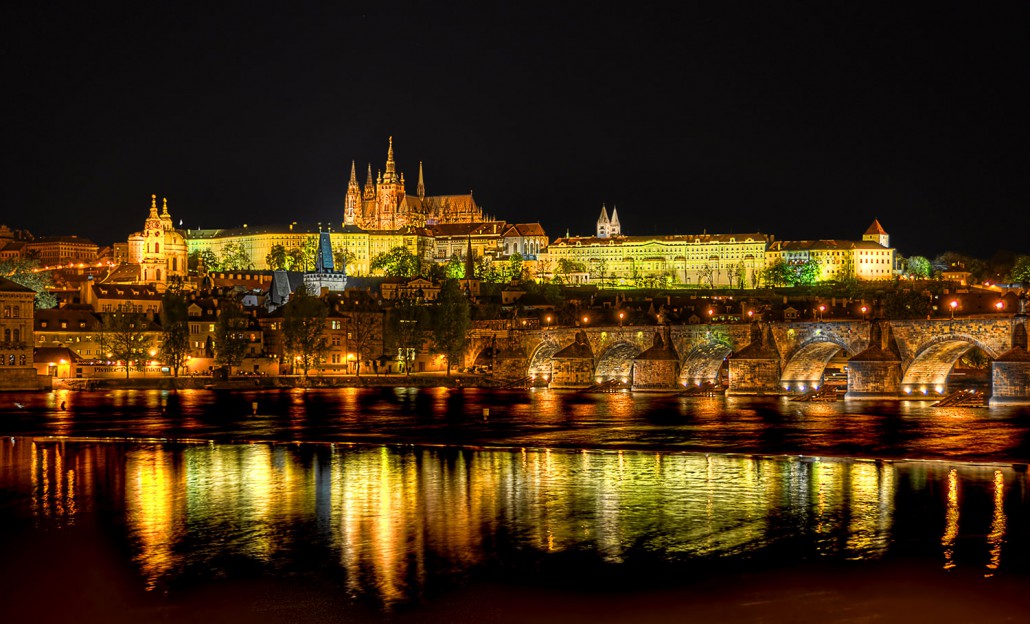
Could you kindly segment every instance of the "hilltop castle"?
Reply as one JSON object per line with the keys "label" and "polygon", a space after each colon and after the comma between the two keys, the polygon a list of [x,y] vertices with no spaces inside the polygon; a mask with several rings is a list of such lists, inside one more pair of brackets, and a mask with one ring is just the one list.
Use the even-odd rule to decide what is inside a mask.
{"label": "hilltop castle", "polygon": [[390,136],[385,171],[380,171],[374,179],[370,163],[364,187],[359,186],[354,160],[352,164],[346,195],[344,213],[344,225],[353,225],[365,230],[395,230],[409,226],[422,227],[448,223],[477,223],[485,221],[482,208],[476,205],[473,194],[426,196],[422,166],[420,161],[416,194],[411,196],[406,192],[404,174],[396,171],[392,141]]}

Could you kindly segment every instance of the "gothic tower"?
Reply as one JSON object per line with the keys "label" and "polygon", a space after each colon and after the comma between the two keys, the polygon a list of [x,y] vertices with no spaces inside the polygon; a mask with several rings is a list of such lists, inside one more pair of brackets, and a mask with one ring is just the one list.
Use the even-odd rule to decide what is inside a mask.
{"label": "gothic tower", "polygon": [[605,205],[602,205],[602,211],[597,221],[596,238],[608,238],[610,235],[610,223]]}
{"label": "gothic tower", "polygon": [[421,201],[425,196],[425,190],[423,178],[423,171],[422,160],[419,163],[419,168],[417,188],[417,195]]}
{"label": "gothic tower", "polygon": [[362,200],[362,192],[356,177],[356,172],[355,163],[352,159],[352,164],[350,178],[347,189],[345,200],[344,225],[355,225],[357,221]]}
{"label": "gothic tower", "polygon": [[405,215],[401,214],[403,200],[405,195],[403,177],[397,173],[395,164],[391,135],[389,143],[386,168],[379,181],[376,191],[376,211],[380,229],[396,229],[406,224]]}
{"label": "gothic tower", "polygon": [[621,225],[617,213],[617,209],[613,204],[613,210],[609,227],[609,236],[614,238],[621,236]]}

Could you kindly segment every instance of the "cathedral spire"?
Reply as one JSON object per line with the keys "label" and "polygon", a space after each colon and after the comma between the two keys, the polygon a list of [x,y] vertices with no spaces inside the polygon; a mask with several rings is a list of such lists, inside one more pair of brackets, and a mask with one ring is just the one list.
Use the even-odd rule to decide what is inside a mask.
{"label": "cathedral spire", "polygon": [[158,219],[159,217],[157,212],[156,199],[156,194],[152,194],[152,201],[148,218],[153,219]]}
{"label": "cathedral spire", "polygon": [[385,169],[384,182],[389,183],[395,182],[396,166],[394,156],[392,141],[392,136],[390,136],[389,141],[388,154]]}
{"label": "cathedral spire", "polygon": [[161,217],[162,219],[166,218],[170,219],[170,215],[168,211],[167,198],[163,198],[163,204]]}
{"label": "cathedral spire", "polygon": [[349,183],[348,186],[354,186],[354,187],[358,186],[356,174],[356,164],[354,160],[352,160],[352,164]]}
{"label": "cathedral spire", "polygon": [[419,167],[417,189],[417,196],[421,199],[423,199],[425,195],[425,192],[423,176],[423,168],[422,161],[419,161]]}

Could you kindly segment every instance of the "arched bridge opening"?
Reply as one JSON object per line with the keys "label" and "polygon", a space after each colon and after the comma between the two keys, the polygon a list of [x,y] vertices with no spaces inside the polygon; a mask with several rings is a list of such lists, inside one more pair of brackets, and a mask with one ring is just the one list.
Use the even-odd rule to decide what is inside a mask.
{"label": "arched bridge opening", "polygon": [[546,382],[550,380],[552,369],[551,357],[562,348],[557,342],[549,341],[545,341],[538,346],[530,359],[527,373],[529,377]]}
{"label": "arched bridge opening", "polygon": [[978,351],[989,360],[996,359],[997,355],[988,347],[970,336],[956,335],[937,339],[923,346],[917,353],[904,372],[901,383],[901,392],[906,395],[939,395],[948,391],[949,378],[957,362],[966,354],[974,355]]}
{"label": "arched bridge opening", "polygon": [[718,343],[696,346],[686,356],[681,367],[679,381],[681,385],[690,385],[699,386],[707,382],[716,383],[729,355],[733,352],[728,345]]}
{"label": "arched bridge opening", "polygon": [[598,383],[611,380],[617,380],[624,383],[630,381],[633,359],[641,353],[640,346],[627,342],[619,342],[607,348],[597,361],[595,368],[595,379]]}
{"label": "arched bridge opening", "polygon": [[846,346],[835,341],[825,340],[815,340],[799,347],[790,357],[786,363],[781,374],[781,385],[786,391],[801,392],[818,389],[824,383],[824,374],[830,362],[836,357],[844,357],[854,354],[849,353]]}

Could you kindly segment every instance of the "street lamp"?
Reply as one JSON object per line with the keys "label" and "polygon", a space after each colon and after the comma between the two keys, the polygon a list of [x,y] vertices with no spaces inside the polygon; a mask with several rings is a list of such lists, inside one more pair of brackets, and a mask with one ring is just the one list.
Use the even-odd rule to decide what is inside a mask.
{"label": "street lamp", "polygon": [[866,318],[866,315],[868,311],[868,307],[864,305],[862,306],[861,306],[860,310],[862,314],[863,322]]}
{"label": "street lamp", "polygon": [[547,326],[551,326],[550,325],[552,321],[552,317],[551,315],[547,315],[546,317],[545,315],[545,322]]}
{"label": "street lamp", "polygon": [[584,325],[588,324],[589,320],[589,317],[585,315],[582,318],[582,322]]}
{"label": "street lamp", "polygon": [[618,312],[619,323],[620,327],[622,327],[624,318],[625,315],[623,311]]}
{"label": "street lamp", "polygon": [[999,301],[995,303],[995,307],[997,311],[1001,312],[1004,308],[1004,303],[1003,301]]}
{"label": "street lamp", "polygon": [[955,309],[956,309],[958,305],[958,301],[957,300],[953,300],[949,302],[950,312],[950,317],[952,321],[954,319]]}
{"label": "street lamp", "polygon": [[825,305],[820,305],[818,309],[819,309],[820,317],[820,321],[823,320],[824,316],[825,309]]}

